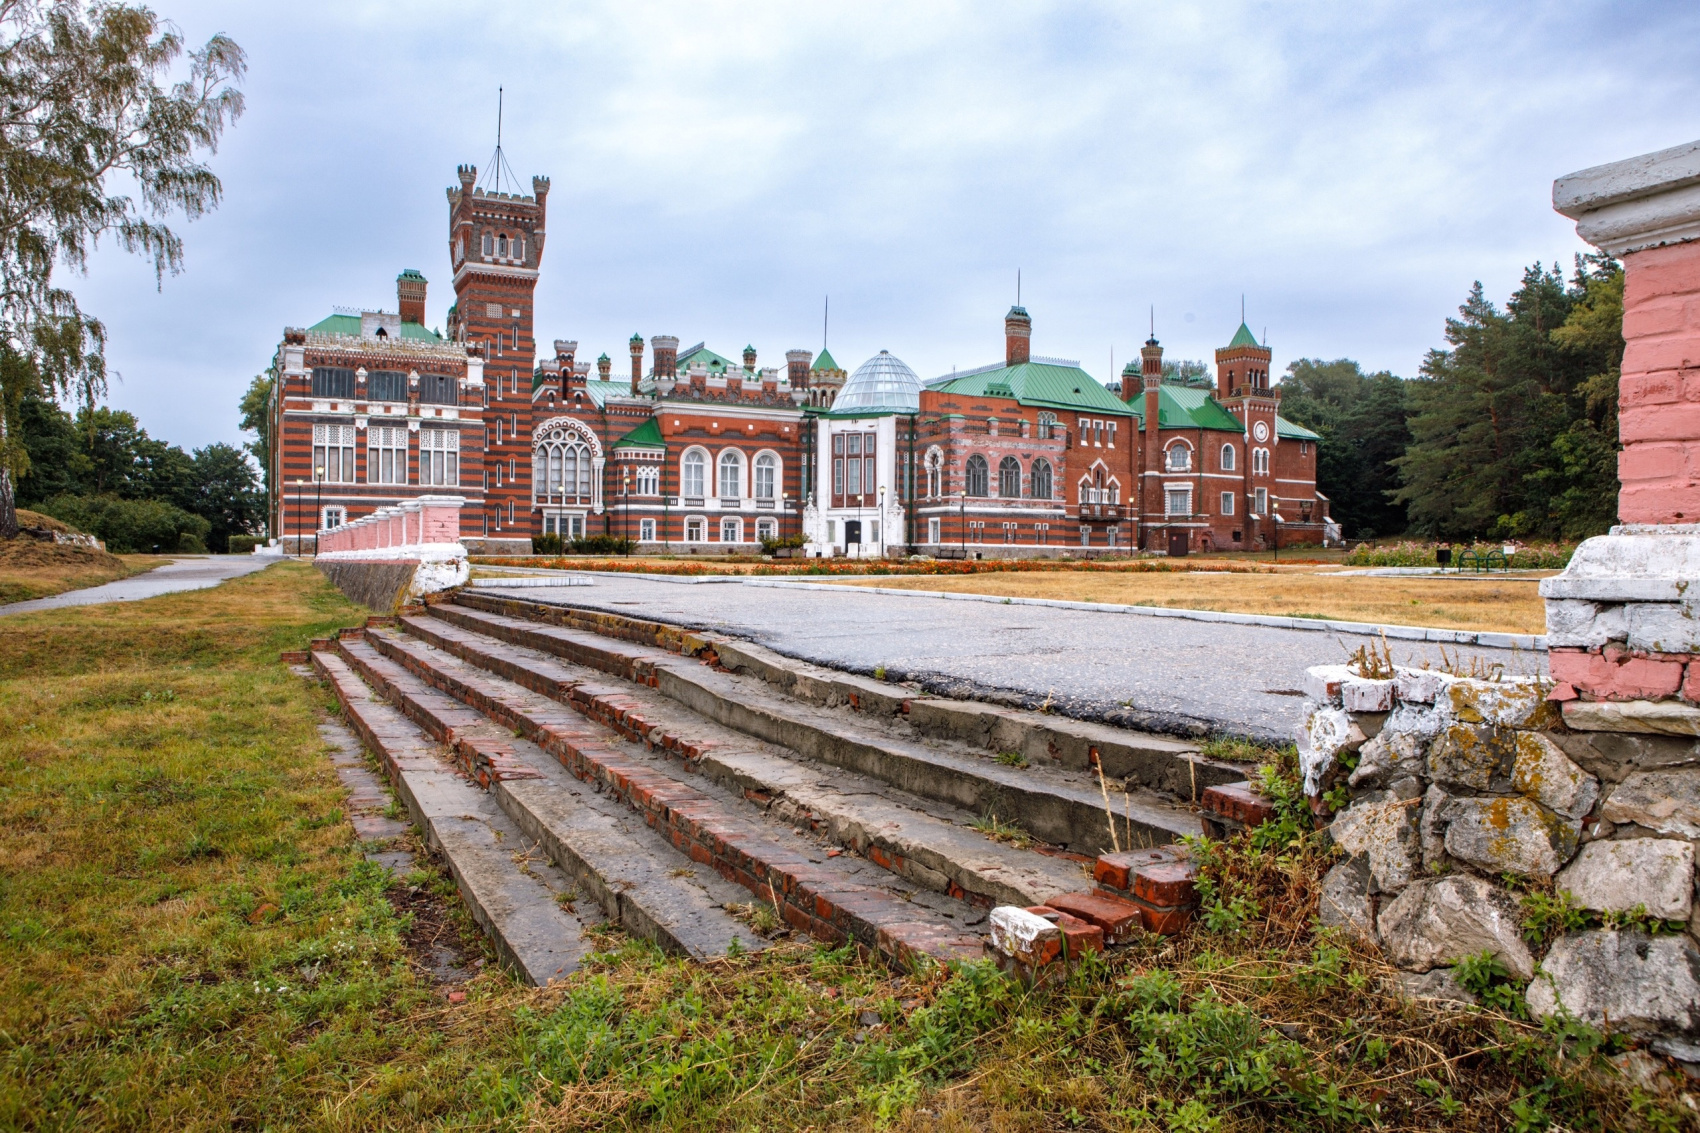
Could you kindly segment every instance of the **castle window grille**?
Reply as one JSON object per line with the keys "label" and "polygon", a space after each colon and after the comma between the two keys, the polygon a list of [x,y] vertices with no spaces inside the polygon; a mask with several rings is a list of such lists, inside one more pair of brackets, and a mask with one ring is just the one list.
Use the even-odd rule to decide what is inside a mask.
{"label": "castle window grille", "polygon": [[1031,497],[1037,500],[1048,500],[1052,498],[1053,484],[1052,465],[1043,458],[1038,458],[1033,461],[1031,473]]}
{"label": "castle window grille", "polygon": [[460,434],[458,430],[427,429],[420,432],[420,481],[422,485],[439,486],[459,486],[459,456]]}
{"label": "castle window grille", "polygon": [[1057,423],[1056,414],[1049,412],[1042,412],[1038,414],[1037,425],[1037,439],[1049,439],[1052,435],[1052,431]]}
{"label": "castle window grille", "polygon": [[354,425],[316,424],[314,428],[313,473],[315,479],[335,483],[355,481],[355,429]]}
{"label": "castle window grille", "polygon": [[999,472],[999,486],[998,493],[1000,497],[1016,499],[1020,498],[1020,482],[1021,478],[1019,461],[1012,457],[1005,457],[1000,461]]}
{"label": "castle window grille", "polygon": [[368,429],[368,447],[367,466],[369,483],[390,484],[404,484],[408,482],[408,431],[405,427],[373,426]]}
{"label": "castle window grille", "polygon": [[989,493],[989,470],[987,462],[983,456],[976,454],[969,456],[966,467],[966,494],[973,497],[986,497]]}
{"label": "castle window grille", "polygon": [[534,502],[549,504],[587,504],[591,498],[592,465],[590,449],[573,434],[565,430],[557,429],[551,431],[538,445],[534,452],[532,477]]}
{"label": "castle window grille", "polygon": [[1269,471],[1269,449],[1259,448],[1253,451],[1253,475],[1267,475]]}
{"label": "castle window grille", "polygon": [[408,388],[407,375],[399,371],[371,371],[367,377],[367,396],[370,401],[405,402],[408,398]]}
{"label": "castle window grille", "polygon": [[312,369],[311,384],[312,396],[327,398],[353,398],[355,394],[355,375],[353,369],[334,367],[316,367]]}
{"label": "castle window grille", "polygon": [[638,468],[636,479],[636,494],[646,496],[659,495],[659,468],[652,465]]}

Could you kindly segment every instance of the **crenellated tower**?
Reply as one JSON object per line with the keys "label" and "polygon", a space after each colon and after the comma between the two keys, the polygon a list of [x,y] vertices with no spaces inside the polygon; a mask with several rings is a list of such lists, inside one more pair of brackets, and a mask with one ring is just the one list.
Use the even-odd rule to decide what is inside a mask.
{"label": "crenellated tower", "polygon": [[450,212],[450,247],[456,305],[451,331],[459,341],[484,345],[486,414],[489,442],[484,466],[487,480],[486,530],[488,534],[530,535],[535,529],[531,504],[531,379],[535,368],[534,293],[546,237],[546,206],[550,183],[547,177],[532,178],[533,195],[488,191],[477,187],[477,169],[466,164],[458,168],[458,186],[447,189]]}

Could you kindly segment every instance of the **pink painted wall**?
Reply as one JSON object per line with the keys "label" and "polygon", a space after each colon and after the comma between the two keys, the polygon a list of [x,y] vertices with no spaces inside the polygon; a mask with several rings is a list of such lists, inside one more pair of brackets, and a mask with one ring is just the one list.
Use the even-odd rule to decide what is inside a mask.
{"label": "pink painted wall", "polygon": [[1625,256],[1624,336],[1627,342],[1620,387],[1620,522],[1651,524],[1700,522],[1700,240],[1633,252]]}

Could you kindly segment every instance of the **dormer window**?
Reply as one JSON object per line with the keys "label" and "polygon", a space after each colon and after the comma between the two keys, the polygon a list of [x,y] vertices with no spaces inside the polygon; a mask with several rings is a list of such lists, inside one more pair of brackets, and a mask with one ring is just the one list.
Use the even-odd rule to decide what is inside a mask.
{"label": "dormer window", "polygon": [[375,336],[379,338],[387,338],[388,336],[387,331],[381,326],[375,330]]}

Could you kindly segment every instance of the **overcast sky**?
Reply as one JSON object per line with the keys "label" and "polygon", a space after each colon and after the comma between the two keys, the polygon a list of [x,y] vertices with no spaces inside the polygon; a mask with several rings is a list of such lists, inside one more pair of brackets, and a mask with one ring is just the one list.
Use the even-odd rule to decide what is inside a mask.
{"label": "overcast sky", "polygon": [[429,278],[428,323],[440,326],[451,300],[446,196],[460,162],[485,167],[495,145],[497,85],[507,88],[504,148],[515,173],[553,178],[537,313],[538,343],[576,337],[582,358],[608,351],[620,371],[629,335],[673,334],[732,356],[748,342],[773,366],[789,347],[820,349],[822,296],[831,294],[830,348],[848,369],[887,348],[927,377],[1001,358],[1001,320],[1021,275],[1037,353],[1077,359],[1102,380],[1145,338],[1149,307],[1170,357],[1205,358],[1237,328],[1242,292],[1251,328],[1268,336],[1278,371],[1296,357],[1349,358],[1410,377],[1475,279],[1501,301],[1530,261],[1569,260],[1583,246],[1549,204],[1552,179],[1580,168],[1700,138],[1700,5],[1689,3],[1067,3],[805,2],[337,3],[155,0],[193,43],[224,31],[248,50],[247,111],[212,161],[226,194],[217,213],[186,226],[187,270],[157,289],[145,263],[103,253],[72,287],[110,329],[111,403],[135,411],[152,434],[189,447],[239,438],[236,403],[251,377],[268,364],[285,326],[311,325],[337,305],[395,308],[394,276],[412,266]]}

